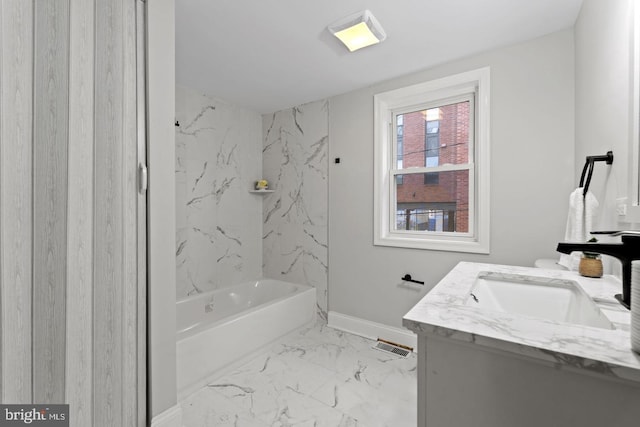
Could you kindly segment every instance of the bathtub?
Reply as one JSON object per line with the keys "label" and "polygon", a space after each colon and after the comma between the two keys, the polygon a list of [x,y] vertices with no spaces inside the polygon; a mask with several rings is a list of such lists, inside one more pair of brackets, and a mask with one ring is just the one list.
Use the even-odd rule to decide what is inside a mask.
{"label": "bathtub", "polygon": [[177,389],[179,400],[208,383],[225,368],[236,364],[272,342],[311,321],[315,317],[316,291],[312,287],[275,280],[263,279],[188,297],[177,302]]}

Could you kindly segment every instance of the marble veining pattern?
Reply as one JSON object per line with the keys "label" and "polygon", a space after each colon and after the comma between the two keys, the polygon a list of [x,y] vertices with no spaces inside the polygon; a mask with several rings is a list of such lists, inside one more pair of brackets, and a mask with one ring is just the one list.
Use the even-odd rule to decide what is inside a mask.
{"label": "marble veining pattern", "polygon": [[[551,362],[559,368],[567,366],[601,374],[640,382],[640,355],[631,351],[629,331],[630,312],[618,304],[613,295],[620,292],[620,283],[610,276],[600,279],[590,279],[579,276],[576,272],[546,270],[521,267],[494,265],[462,262],[455,267],[439,284],[406,314],[403,321],[404,326],[419,334],[431,334],[490,347]],[[614,325],[615,330],[609,330],[488,310],[483,310],[465,305],[470,290],[478,273],[489,270],[499,273],[525,275],[548,278],[551,284],[556,279],[576,281],[595,302]]]}
{"label": "marble veining pattern", "polygon": [[261,150],[261,115],[229,104],[215,98],[200,94],[184,87],[176,86],[176,119],[180,124],[176,129],[176,216],[177,228],[176,251],[177,273],[176,294],[178,299],[193,294],[228,286],[261,277],[262,242],[261,238],[262,200],[248,192],[255,180],[259,179],[262,173]]}
{"label": "marble veining pattern", "polygon": [[319,313],[326,318],[327,306],[327,271],[328,267],[327,242],[328,182],[328,101],[319,101],[263,116],[263,173],[275,192],[265,197],[263,208],[263,272],[265,277],[306,284],[316,288]]}
{"label": "marble veining pattern", "polygon": [[207,386],[182,401],[183,423],[185,427],[226,426],[261,426],[392,427],[412,427],[416,425],[417,391],[415,353],[405,358],[372,349],[373,341],[328,328],[321,318],[316,324],[293,333],[259,355],[245,365],[224,374]]}

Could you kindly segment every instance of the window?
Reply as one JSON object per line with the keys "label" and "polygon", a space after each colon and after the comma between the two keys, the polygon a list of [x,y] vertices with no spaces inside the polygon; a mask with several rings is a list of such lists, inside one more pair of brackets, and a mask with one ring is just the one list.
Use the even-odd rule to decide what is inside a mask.
{"label": "window", "polygon": [[375,245],[480,253],[489,253],[489,69],[485,68],[375,95],[375,196]]}

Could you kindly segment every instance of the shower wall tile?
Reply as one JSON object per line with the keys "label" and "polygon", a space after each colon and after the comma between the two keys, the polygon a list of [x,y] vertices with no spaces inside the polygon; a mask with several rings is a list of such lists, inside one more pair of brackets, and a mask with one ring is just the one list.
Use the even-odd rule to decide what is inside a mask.
{"label": "shower wall tile", "polygon": [[176,293],[178,299],[192,294],[229,286],[261,277],[262,244],[261,240],[262,200],[248,191],[261,176],[262,167],[261,156],[261,116],[257,113],[234,106],[218,99],[203,95],[184,87],[176,86],[176,119],[180,125],[176,127],[176,217],[177,225],[176,248],[177,276]]}
{"label": "shower wall tile", "polygon": [[327,311],[327,245],[328,181],[328,100],[311,103],[263,116],[263,171],[274,193],[265,197],[263,208],[263,276],[314,286],[317,290],[318,309],[324,317]]}

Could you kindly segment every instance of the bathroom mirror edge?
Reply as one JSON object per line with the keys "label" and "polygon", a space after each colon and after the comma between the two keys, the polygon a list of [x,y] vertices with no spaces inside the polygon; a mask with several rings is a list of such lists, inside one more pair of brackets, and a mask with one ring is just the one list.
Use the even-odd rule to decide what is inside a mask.
{"label": "bathroom mirror edge", "polygon": [[629,148],[629,168],[628,187],[626,205],[626,212],[620,216],[621,222],[628,223],[640,223],[640,2],[636,0],[632,2],[633,13],[631,15],[632,21],[630,39],[631,57],[630,66],[631,70],[630,77],[631,90],[630,105]]}

